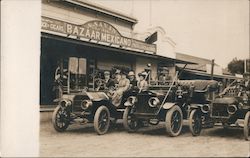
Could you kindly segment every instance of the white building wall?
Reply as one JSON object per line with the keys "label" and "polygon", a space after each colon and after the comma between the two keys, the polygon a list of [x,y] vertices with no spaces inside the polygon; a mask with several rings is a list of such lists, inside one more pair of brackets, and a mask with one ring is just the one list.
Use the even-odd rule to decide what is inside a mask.
{"label": "white building wall", "polygon": [[152,44],[156,44],[156,49],[157,47],[156,54],[158,55],[171,58],[176,58],[175,48],[176,44],[171,38],[167,36],[165,31],[162,27],[156,26],[158,27],[155,27],[148,29],[143,33],[134,33],[132,37],[143,41],[148,37],[154,33],[157,32],[157,41]]}
{"label": "white building wall", "polygon": [[132,36],[132,28],[130,24],[123,22],[120,20],[113,18],[111,18],[107,16],[100,13],[97,15],[93,12],[88,11],[83,9],[81,10],[66,6],[59,3],[56,3],[52,1],[50,2],[44,2],[43,0],[42,7],[42,16],[49,17],[51,18],[60,20],[78,25],[81,25],[89,21],[96,20],[101,20],[109,23],[115,27],[121,34],[123,36],[131,38]]}

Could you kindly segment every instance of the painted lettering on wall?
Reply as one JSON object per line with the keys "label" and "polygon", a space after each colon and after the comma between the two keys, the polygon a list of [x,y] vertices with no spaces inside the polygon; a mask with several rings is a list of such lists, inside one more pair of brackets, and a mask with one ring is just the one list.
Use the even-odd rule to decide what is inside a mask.
{"label": "painted lettering on wall", "polygon": [[41,24],[42,30],[56,32],[64,34],[68,36],[69,35],[73,35],[79,37],[105,42],[112,44],[120,45],[120,46],[133,48],[146,51],[155,52],[156,52],[156,45],[152,44],[148,44],[142,41],[137,40],[125,37],[122,36],[115,27],[103,21],[96,21],[98,20],[88,22],[82,25],[77,25],[58,20],[45,17],[42,17],[42,22]]}

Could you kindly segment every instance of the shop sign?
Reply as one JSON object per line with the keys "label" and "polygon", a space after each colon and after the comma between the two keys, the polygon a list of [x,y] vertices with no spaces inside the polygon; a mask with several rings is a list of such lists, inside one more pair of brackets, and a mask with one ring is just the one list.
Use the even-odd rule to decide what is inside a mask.
{"label": "shop sign", "polygon": [[98,41],[106,42],[112,44],[114,44],[126,47],[153,52],[156,52],[156,45],[154,44],[148,44],[142,41],[137,40],[125,37],[122,36],[115,27],[103,21],[100,21],[96,20],[88,22],[82,25],[77,25],[58,20],[53,19],[45,17],[42,17],[42,22],[41,24],[42,30],[46,30],[61,33],[67,35],[73,35],[79,37],[81,37]]}

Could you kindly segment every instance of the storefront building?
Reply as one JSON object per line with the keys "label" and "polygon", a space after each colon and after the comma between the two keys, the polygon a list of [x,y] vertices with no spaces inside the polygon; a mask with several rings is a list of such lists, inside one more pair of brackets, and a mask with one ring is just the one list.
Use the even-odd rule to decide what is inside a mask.
{"label": "storefront building", "polygon": [[[181,53],[177,52],[176,54],[176,58],[180,60],[183,60],[191,62],[195,62],[197,64],[188,64],[179,77],[179,79],[185,80],[200,79],[204,80],[208,80],[212,79],[222,83],[224,88],[236,79],[241,79],[243,78],[239,77],[233,75],[225,69],[223,68],[219,65],[215,63],[213,64],[213,73],[212,71],[212,60],[207,59],[194,56]],[[184,64],[176,64],[176,70],[180,70],[183,65]]]}
{"label": "storefront building", "polygon": [[188,63],[175,59],[174,51],[175,43],[168,38],[165,37],[163,28],[153,28],[143,34],[138,34],[133,31],[134,26],[137,22],[137,19],[122,14],[82,0],[70,0],[58,1],[42,0],[41,44],[40,75],[40,105],[51,105],[58,94],[55,91],[55,81],[58,75],[64,76],[63,81],[64,93],[77,92],[88,86],[89,90],[94,90],[94,78],[99,75],[101,77],[102,73],[107,70],[113,72],[115,67],[122,67],[133,71],[137,74],[145,69],[148,63],[151,63],[151,80],[158,80],[162,70],[166,70],[169,79],[171,79],[175,73],[175,63]]}

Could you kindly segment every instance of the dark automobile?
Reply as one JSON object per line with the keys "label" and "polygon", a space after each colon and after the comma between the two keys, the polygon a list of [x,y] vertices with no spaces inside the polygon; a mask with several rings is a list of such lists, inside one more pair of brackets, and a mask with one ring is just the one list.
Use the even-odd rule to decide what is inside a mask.
{"label": "dark automobile", "polygon": [[123,104],[126,98],[122,98],[122,104],[117,107],[114,105],[112,103],[110,96],[113,90],[109,90],[107,91],[84,91],[76,93],[64,94],[60,100],[58,105],[53,113],[52,119],[53,125],[56,131],[61,132],[67,129],[70,124],[77,123],[84,124],[89,123],[93,123],[95,131],[100,135],[105,134],[108,130],[112,119],[114,123],[118,119],[122,118],[124,108]]}
{"label": "dark automobile", "polygon": [[[244,131],[244,136],[246,140],[249,140],[250,120],[250,91],[248,87],[243,84],[239,82],[235,81],[228,87],[216,98],[210,103],[210,106],[209,115],[211,119],[213,124],[218,123],[222,123],[223,126],[227,128],[227,127],[235,125],[239,127],[243,127]],[[238,121],[242,121],[244,120],[243,124],[238,123]],[[200,119],[198,116],[196,121],[199,121]]]}
{"label": "dark automobile", "polygon": [[[188,106],[188,110],[184,111],[184,114],[187,116],[184,118],[189,120],[189,128],[191,132],[194,136],[200,134],[202,126],[203,127],[208,127],[212,126],[210,121],[209,120],[209,116],[210,104],[213,99],[215,95],[218,95],[219,89],[219,84],[217,81],[213,80],[181,80],[183,81],[179,81],[179,86],[180,84],[182,88],[181,92],[177,91],[177,96],[179,96],[178,93],[183,93],[189,94],[183,97],[184,99],[177,101],[180,104],[187,104]],[[196,118],[198,117],[199,119]]]}
{"label": "dark automobile", "polygon": [[210,84],[216,84],[215,81],[190,81],[176,81],[177,75],[176,73],[175,79],[169,85],[165,86],[150,86],[148,91],[143,92],[139,93],[135,96],[129,97],[125,103],[126,108],[123,117],[123,122],[124,126],[127,130],[131,132],[135,131],[145,124],[145,122],[153,125],[157,125],[161,121],[165,121],[166,125],[166,129],[167,133],[171,136],[178,136],[182,129],[183,119],[187,119],[189,115],[189,109],[190,105],[194,106],[198,108],[207,113],[208,108],[207,100],[203,96],[207,90]]}

